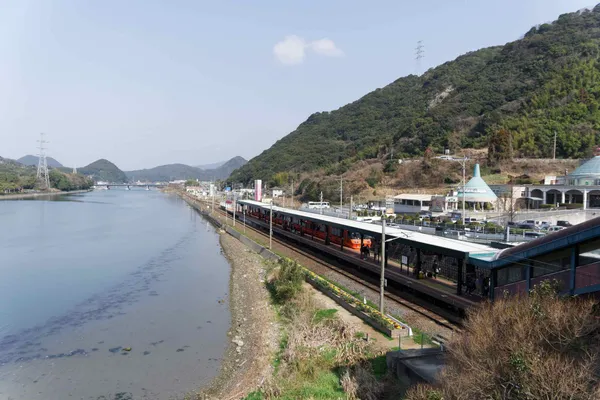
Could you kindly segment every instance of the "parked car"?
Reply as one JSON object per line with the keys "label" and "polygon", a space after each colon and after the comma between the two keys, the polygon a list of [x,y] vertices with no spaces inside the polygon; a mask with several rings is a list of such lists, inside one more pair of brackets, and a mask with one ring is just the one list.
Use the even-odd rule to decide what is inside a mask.
{"label": "parked car", "polygon": [[537,230],[537,226],[533,224],[529,223],[522,223],[517,226],[518,229],[529,230]]}
{"label": "parked car", "polygon": [[556,232],[567,228],[561,226],[553,225],[554,226],[550,226],[547,228],[547,232],[550,233]]}
{"label": "parked car", "polygon": [[552,226],[549,222],[545,221],[542,221],[540,225],[539,224],[539,228],[543,230],[547,230],[548,228]]}
{"label": "parked car", "polygon": [[556,224],[557,226],[566,227],[570,227],[574,225],[569,222],[570,221],[558,220]]}
{"label": "parked car", "polygon": [[529,238],[536,239],[542,237],[543,237],[547,234],[540,232],[525,232],[524,235],[525,238]]}

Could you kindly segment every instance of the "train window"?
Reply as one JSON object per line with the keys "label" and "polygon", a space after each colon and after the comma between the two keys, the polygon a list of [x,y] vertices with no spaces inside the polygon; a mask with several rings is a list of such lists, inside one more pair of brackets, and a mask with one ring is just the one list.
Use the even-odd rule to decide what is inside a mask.
{"label": "train window", "polygon": [[352,239],[360,239],[360,234],[355,232],[352,232],[350,235]]}

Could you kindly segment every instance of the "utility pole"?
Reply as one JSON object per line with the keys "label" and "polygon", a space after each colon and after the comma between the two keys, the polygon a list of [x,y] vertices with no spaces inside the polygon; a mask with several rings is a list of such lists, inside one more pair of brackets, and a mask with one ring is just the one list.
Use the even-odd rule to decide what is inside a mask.
{"label": "utility pole", "polygon": [[466,200],[466,194],[465,190],[466,186],[466,156],[463,161],[463,195],[462,208],[463,226],[465,226],[466,216],[466,206],[465,208]]}
{"label": "utility pole", "polygon": [[465,203],[466,203],[465,199],[466,193],[465,194],[466,180],[466,164],[467,158],[465,155],[461,162],[462,166],[463,177],[462,178],[462,190],[463,194],[462,199],[462,218],[463,228],[465,225]]}
{"label": "utility pole", "polygon": [[212,181],[209,187],[211,189],[212,199],[212,214],[214,214],[214,209],[215,191],[215,187]]}
{"label": "utility pole", "polygon": [[553,155],[553,160],[557,159],[556,158],[556,152],[557,136],[557,132],[555,129],[554,134],[554,138]]}
{"label": "utility pole", "polygon": [[340,175],[340,213],[343,213],[343,179]]}
{"label": "utility pole", "polygon": [[320,195],[320,203],[321,203],[319,208],[321,216],[323,213],[323,193],[321,190]]}
{"label": "utility pole", "polygon": [[291,203],[290,208],[294,208],[294,181],[292,178],[291,183]]}
{"label": "utility pole", "polygon": [[48,190],[50,189],[49,174],[47,165],[47,161],[45,151],[46,149],[45,144],[48,143],[44,138],[45,133],[40,133],[40,140],[38,140],[39,145],[38,150],[39,148],[39,154],[37,174],[37,178],[40,182],[43,189]]}
{"label": "utility pole", "polygon": [[237,207],[235,193],[233,193],[233,227],[235,227],[236,221],[236,214],[237,210],[236,205]]}
{"label": "utility pole", "polygon": [[380,313],[384,316],[384,301],[385,279],[385,243],[386,245],[385,229],[386,222],[382,213],[382,222],[381,255],[380,253],[381,260],[380,283]]}
{"label": "utility pole", "polygon": [[348,215],[348,219],[353,219],[351,218],[353,206],[353,198],[351,195],[350,200],[350,209]]}
{"label": "utility pole", "polygon": [[273,231],[272,227],[273,215],[273,200],[271,197],[270,208],[270,216],[269,243],[269,248],[271,251],[272,247],[272,237]]}

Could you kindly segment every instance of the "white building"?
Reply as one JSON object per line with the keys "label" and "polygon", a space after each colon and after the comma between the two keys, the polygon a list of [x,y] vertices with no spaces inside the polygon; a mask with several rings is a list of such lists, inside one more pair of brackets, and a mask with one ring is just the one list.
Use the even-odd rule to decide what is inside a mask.
{"label": "white building", "polygon": [[551,184],[537,185],[493,185],[493,191],[502,197],[509,196],[525,205],[519,208],[537,208],[542,204],[552,205],[553,206],[574,204],[581,205],[582,209],[595,208],[600,208],[600,156],[597,156],[584,163],[574,171],[566,176],[552,177],[548,177],[543,181]]}
{"label": "white building", "polygon": [[422,211],[429,211],[432,199],[432,195],[422,194],[401,194],[394,197],[394,213],[399,214],[412,214],[419,213]]}
{"label": "white building", "polygon": [[271,189],[272,198],[276,198],[281,197],[285,194],[284,190],[280,188],[275,187]]}

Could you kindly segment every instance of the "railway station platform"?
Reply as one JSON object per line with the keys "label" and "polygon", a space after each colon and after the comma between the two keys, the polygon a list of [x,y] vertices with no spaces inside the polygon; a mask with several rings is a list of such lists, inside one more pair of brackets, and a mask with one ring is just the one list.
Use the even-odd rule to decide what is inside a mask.
{"label": "railway station platform", "polygon": [[[416,258],[411,266],[401,264],[400,260],[394,260],[387,257],[385,261],[386,268],[385,277],[389,285],[397,287],[404,291],[424,295],[439,304],[462,311],[482,300],[480,296],[466,294],[464,284],[466,275],[473,272],[474,268],[468,261],[473,257],[487,258],[492,256],[499,250],[486,246],[394,228],[385,227],[386,249],[396,242],[409,246],[416,251]],[[326,226],[327,234],[335,228],[373,238],[380,245],[382,236],[382,226],[373,224],[272,206],[274,224],[272,228],[275,235],[311,248],[352,265],[362,271],[368,271],[374,274],[380,274],[381,261],[375,261],[373,257],[362,257],[359,250],[344,246],[343,240],[338,244],[328,243],[323,239],[291,229],[292,224],[279,225],[274,222],[286,217],[291,221],[309,221]],[[458,269],[456,282],[441,277],[437,279],[431,278],[418,279],[416,272],[421,270],[421,259],[427,255],[440,255],[456,258]],[[246,210],[246,220],[268,232],[271,205],[249,200],[239,200],[237,207],[237,219],[241,217],[242,210]],[[248,215],[259,210],[261,218],[252,218]],[[388,256],[391,252],[386,250]]]}

